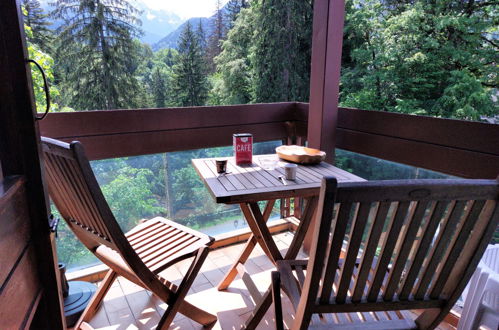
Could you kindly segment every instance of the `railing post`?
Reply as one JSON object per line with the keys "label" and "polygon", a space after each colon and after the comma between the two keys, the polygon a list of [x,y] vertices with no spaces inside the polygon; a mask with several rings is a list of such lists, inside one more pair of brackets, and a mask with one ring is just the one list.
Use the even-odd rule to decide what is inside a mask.
{"label": "railing post", "polygon": [[[325,151],[327,155],[326,161],[334,164],[334,150],[336,142],[336,130],[338,114],[339,88],[341,69],[341,61],[345,4],[344,0],[315,0],[314,5],[312,52],[310,90],[310,102],[308,118],[308,131],[307,138],[309,146]],[[308,230],[304,243],[304,251],[309,252],[312,241],[312,231]],[[311,222],[310,228],[315,227]]]}
{"label": "railing post", "polygon": [[344,15],[345,4],[344,0],[315,0],[314,6],[312,56],[310,90],[310,102],[308,124],[308,146],[327,151],[327,161],[331,163],[334,161],[334,151],[338,110],[339,86],[341,67],[341,61]]}

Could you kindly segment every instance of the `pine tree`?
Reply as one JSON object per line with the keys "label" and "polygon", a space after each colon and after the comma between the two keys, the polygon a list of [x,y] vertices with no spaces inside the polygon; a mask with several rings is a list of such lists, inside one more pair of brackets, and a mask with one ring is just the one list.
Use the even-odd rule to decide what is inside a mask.
{"label": "pine tree", "polygon": [[167,55],[165,59],[165,63],[168,67],[172,67],[174,63],[174,56],[173,56],[171,48],[168,48],[168,50]]}
{"label": "pine tree", "polygon": [[255,102],[307,101],[309,97],[310,62],[311,49],[312,9],[312,0],[290,0],[286,1],[276,0],[265,0],[259,5],[256,18],[254,39],[254,51],[252,55],[252,62],[255,78],[254,83]]}
{"label": "pine tree", "polygon": [[204,105],[207,97],[207,90],[208,90],[205,67],[198,39],[189,22],[188,22],[180,37],[178,48],[178,54],[176,59],[176,63],[173,67],[173,87],[176,106],[195,106]]}
{"label": "pine tree", "polygon": [[254,42],[255,18],[256,7],[250,7],[241,11],[233,27],[228,33],[227,39],[223,43],[223,50],[215,60],[217,68],[217,75],[222,81],[215,85],[212,94],[216,95],[218,102],[224,104],[245,104],[251,102],[252,98],[252,87],[254,84],[254,79],[259,79],[252,74],[253,70],[250,56],[250,50]]}
{"label": "pine tree", "polygon": [[228,30],[232,29],[236,20],[238,15],[243,8],[247,8],[249,6],[248,1],[244,0],[229,0],[229,1],[226,5],[226,19],[225,19],[227,26],[227,30]]}
{"label": "pine tree", "polygon": [[138,82],[138,92],[134,102],[138,108],[149,108],[155,106],[153,82],[153,70],[159,66],[156,60],[156,54],[152,50],[150,45],[146,44],[141,44],[138,40],[134,40],[134,42],[140,50],[138,60],[138,65],[136,69],[133,69],[135,76]]}
{"label": "pine tree", "polygon": [[38,0],[23,0],[25,11],[25,24],[30,27],[32,32],[29,38],[29,42],[33,43],[40,47],[43,51],[50,54],[52,51],[53,34],[49,27],[52,23],[48,21],[48,14],[45,14],[43,9],[42,9]]}
{"label": "pine tree", "polygon": [[152,76],[152,83],[151,81],[152,93],[153,93],[155,106],[159,108],[164,108],[166,104],[166,83],[165,78],[161,71],[157,66],[153,71]]}
{"label": "pine tree", "polygon": [[137,18],[138,10],[125,0],[56,0],[53,16],[58,19],[63,19],[64,23],[59,30],[57,51],[56,55],[64,71],[60,75],[64,77],[65,93],[71,106],[78,110],[126,108],[134,107],[139,88],[133,72],[137,65],[137,56],[139,49],[133,42],[133,38],[141,34],[136,25],[141,23]]}
{"label": "pine tree", "polygon": [[207,45],[206,34],[203,27],[201,18],[199,21],[198,26],[196,31],[196,35],[199,41],[199,46],[202,52],[205,53],[207,49]]}
{"label": "pine tree", "polygon": [[215,72],[215,67],[213,59],[220,54],[222,50],[221,46],[222,42],[225,38],[226,34],[226,27],[225,20],[222,8],[221,0],[216,0],[216,10],[213,22],[212,31],[209,37],[208,44],[207,54],[208,60],[208,65],[210,72]]}
{"label": "pine tree", "polygon": [[208,49],[207,37],[205,31],[202,24],[202,20],[200,18],[196,31],[196,36],[198,40],[199,44],[200,51],[202,55],[204,63],[204,66],[207,71],[210,67],[214,67],[213,63],[213,59],[210,55]]}

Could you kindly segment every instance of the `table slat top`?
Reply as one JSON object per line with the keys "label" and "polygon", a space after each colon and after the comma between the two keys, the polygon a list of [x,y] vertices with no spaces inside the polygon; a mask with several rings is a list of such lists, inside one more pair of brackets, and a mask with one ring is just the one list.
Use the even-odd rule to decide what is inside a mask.
{"label": "table slat top", "polygon": [[324,162],[313,165],[298,165],[296,179],[295,181],[287,180],[285,185],[281,180],[279,176],[285,176],[284,169],[285,161],[279,160],[274,170],[264,169],[262,165],[262,160],[278,156],[274,155],[254,155],[252,164],[241,166],[236,165],[233,157],[223,157],[217,159],[227,159],[227,174],[218,174],[216,169],[215,158],[196,159],[192,160],[193,165],[217,203],[238,203],[292,197],[300,197],[318,195],[320,189],[321,181],[324,176],[335,176],[339,182],[357,182],[365,180],[355,175]]}

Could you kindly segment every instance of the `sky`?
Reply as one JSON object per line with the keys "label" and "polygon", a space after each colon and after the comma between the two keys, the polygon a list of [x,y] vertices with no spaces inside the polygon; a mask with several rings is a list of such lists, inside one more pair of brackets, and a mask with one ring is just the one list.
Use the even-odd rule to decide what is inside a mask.
{"label": "sky", "polygon": [[[209,17],[214,14],[216,6],[216,0],[130,0],[131,3],[135,2],[144,4],[148,8],[155,10],[161,10],[173,13],[183,19],[187,19],[193,17]],[[55,0],[41,0],[42,3],[50,3]],[[221,6],[225,5],[229,0],[221,0]]]}
{"label": "sky", "polygon": [[[213,15],[215,11],[216,5],[216,0],[135,0],[135,1],[144,3],[148,8],[155,10],[163,10],[174,13],[183,19],[194,17],[208,17]],[[221,6],[225,5],[229,0],[221,0]]]}

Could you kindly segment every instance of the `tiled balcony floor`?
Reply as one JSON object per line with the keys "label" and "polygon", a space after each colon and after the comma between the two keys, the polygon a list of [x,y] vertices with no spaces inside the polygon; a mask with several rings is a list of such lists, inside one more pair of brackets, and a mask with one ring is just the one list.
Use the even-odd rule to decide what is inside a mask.
{"label": "tiled balcony floor", "polygon": [[[238,256],[243,247],[243,243],[211,251],[189,293],[187,300],[199,307],[218,316],[218,322],[213,329],[240,329],[253,310],[254,304],[242,281],[238,276],[227,291],[217,291],[216,286],[232,263]],[[106,296],[102,305],[90,324],[97,329],[105,328],[110,329],[150,329],[155,327],[167,306],[147,291],[119,276]],[[275,268],[258,246],[244,266],[262,293],[270,286],[270,272]],[[183,262],[174,266],[162,273],[163,276],[178,284],[183,274],[187,269],[189,263]],[[202,326],[178,313],[170,329],[202,329]],[[281,252],[285,251],[291,242],[293,234],[289,232],[273,235],[277,245]],[[273,307],[271,307],[260,324],[258,329],[275,329],[273,314]],[[292,318],[290,302],[284,296],[283,301],[283,309],[285,324],[290,324]],[[446,323],[442,323],[438,329],[455,329]]]}

